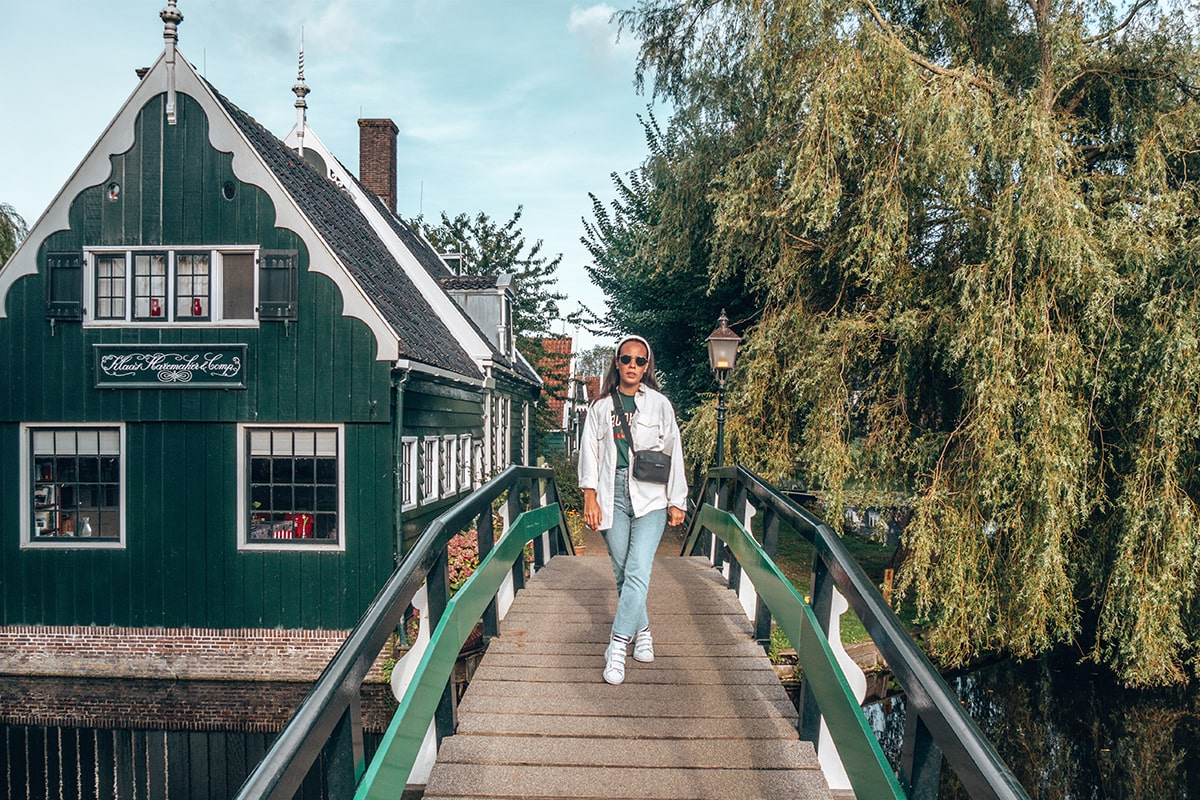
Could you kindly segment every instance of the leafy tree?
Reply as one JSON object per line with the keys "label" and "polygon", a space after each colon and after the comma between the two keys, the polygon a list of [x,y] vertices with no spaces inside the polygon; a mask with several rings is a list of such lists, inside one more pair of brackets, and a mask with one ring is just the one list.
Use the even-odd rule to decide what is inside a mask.
{"label": "leafy tree", "polygon": [[[710,269],[714,207],[705,190],[735,151],[737,138],[678,117],[665,132],[651,113],[643,120],[650,155],[641,167],[622,177],[614,173],[612,177],[617,196],[607,206],[592,193],[593,221],[584,220],[585,236],[581,239],[595,260],[586,268],[593,282],[605,292],[607,308],[602,315],[593,312],[585,321],[595,333],[615,338],[626,333],[640,334],[652,343],[661,381],[681,417],[686,417],[716,389],[708,365],[705,338],[716,326],[721,311],[726,308],[735,325],[752,313],[754,297],[745,284],[742,269],[719,273]],[[748,259],[757,255],[738,254]]]}
{"label": "leafy tree", "polygon": [[509,220],[501,225],[482,211],[471,217],[463,212],[452,218],[442,211],[440,225],[430,225],[422,220],[417,221],[429,241],[441,252],[462,254],[462,274],[477,275],[513,274],[517,286],[513,312],[513,329],[524,354],[530,342],[551,335],[553,323],[561,319],[559,304],[567,296],[554,290],[557,270],[562,260],[561,254],[551,258],[542,255],[543,240],[539,240],[527,247],[526,236],[519,226],[524,207],[518,207]]}
{"label": "leafy tree", "polygon": [[576,373],[578,377],[604,377],[610,361],[614,355],[613,345],[596,345],[577,354]]}
{"label": "leafy tree", "polygon": [[[1200,360],[1197,356],[1200,227],[1200,47],[1187,18],[1165,3],[1057,0],[933,3],[869,0],[849,5],[828,0],[645,0],[619,20],[643,42],[638,77],[674,106],[666,180],[655,168],[655,151],[618,201],[628,221],[602,236],[619,267],[668,286],[693,283],[697,263],[689,259],[653,260],[644,255],[677,239],[702,243],[709,282],[743,279],[760,309],[730,384],[729,448],[738,459],[778,480],[796,478],[825,492],[832,515],[850,498],[865,492],[913,505],[902,584],[930,623],[929,647],[947,663],[962,664],[984,649],[1029,656],[1076,639],[1133,685],[1181,682],[1200,660],[1200,480]],[[667,187],[704,199],[709,219],[665,216]],[[691,447],[702,444],[712,413],[702,406],[688,428]],[[697,151],[711,154],[705,172],[671,184]],[[643,309],[617,294],[623,314]]]}
{"label": "leafy tree", "polygon": [[10,204],[0,202],[0,265],[4,264],[15,250],[29,230],[24,220]]}

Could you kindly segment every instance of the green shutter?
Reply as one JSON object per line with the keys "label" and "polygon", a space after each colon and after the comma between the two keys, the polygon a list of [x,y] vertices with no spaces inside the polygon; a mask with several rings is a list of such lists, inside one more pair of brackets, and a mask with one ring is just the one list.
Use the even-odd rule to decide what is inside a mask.
{"label": "green shutter", "polygon": [[259,321],[293,321],[297,319],[297,274],[298,250],[264,250],[259,253]]}
{"label": "green shutter", "polygon": [[46,255],[46,315],[48,319],[67,320],[82,320],[83,266],[83,257],[81,252],[53,252]]}

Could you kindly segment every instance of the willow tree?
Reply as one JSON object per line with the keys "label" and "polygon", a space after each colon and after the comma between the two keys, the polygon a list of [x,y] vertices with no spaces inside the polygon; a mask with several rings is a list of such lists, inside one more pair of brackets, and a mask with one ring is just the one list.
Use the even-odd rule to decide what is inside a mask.
{"label": "willow tree", "polygon": [[[946,663],[963,663],[984,649],[1030,657],[1060,642],[1077,641],[1134,685],[1184,681],[1200,659],[1198,462],[1200,458],[1200,101],[1195,10],[1156,3],[1052,0],[877,1],[645,0],[620,19],[642,42],[640,73],[694,125],[753,128],[754,136],[703,187],[714,211],[706,236],[713,282],[741,274],[760,300],[762,316],[748,333],[729,399],[731,449],[740,460],[776,478],[795,477],[824,492],[834,514],[852,493],[883,493],[911,504],[902,585],[930,623],[928,644]],[[713,77],[731,74],[758,100],[752,121],[729,118],[730,96]],[[773,257],[746,260],[748,250]]]}
{"label": "willow tree", "polygon": [[15,250],[28,231],[24,220],[10,204],[0,202],[0,267],[4,264]]}

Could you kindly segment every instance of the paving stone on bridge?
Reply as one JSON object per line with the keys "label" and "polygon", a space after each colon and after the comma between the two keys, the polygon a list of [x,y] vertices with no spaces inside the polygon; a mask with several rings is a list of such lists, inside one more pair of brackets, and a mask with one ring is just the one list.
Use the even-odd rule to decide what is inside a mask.
{"label": "paving stone on bridge", "polygon": [[831,797],[811,744],[797,739],[795,710],[759,645],[752,640],[751,626],[735,596],[704,560],[658,555],[651,582],[649,608],[657,658],[649,665],[627,658],[625,683],[612,687],[600,676],[616,597],[608,558],[555,557],[519,594],[475,673],[459,707],[459,731],[444,741],[423,796],[429,800],[440,798],[695,798],[781,798],[825,800]]}

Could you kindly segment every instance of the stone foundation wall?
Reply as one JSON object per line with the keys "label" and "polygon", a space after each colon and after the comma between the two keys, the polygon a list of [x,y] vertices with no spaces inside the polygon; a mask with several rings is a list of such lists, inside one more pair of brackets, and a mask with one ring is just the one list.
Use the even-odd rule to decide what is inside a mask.
{"label": "stone foundation wall", "polygon": [[[218,680],[283,682],[311,682],[316,679],[348,635],[348,631],[327,631],[260,629],[230,630],[183,628],[142,628],[67,626],[0,626],[0,675],[177,680]],[[389,653],[384,650],[366,678],[367,682],[383,681],[382,662]]]}

